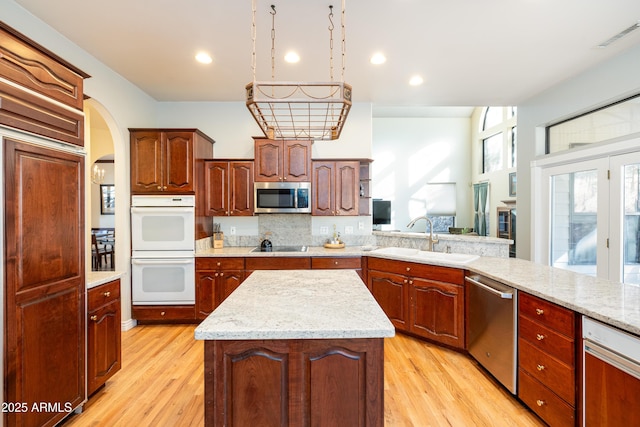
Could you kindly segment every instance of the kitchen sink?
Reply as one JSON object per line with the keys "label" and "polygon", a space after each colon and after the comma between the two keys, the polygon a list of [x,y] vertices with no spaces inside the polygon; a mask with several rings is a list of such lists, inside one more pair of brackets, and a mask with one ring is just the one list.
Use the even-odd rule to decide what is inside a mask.
{"label": "kitchen sink", "polygon": [[418,261],[427,262],[431,261],[453,265],[463,265],[473,261],[479,258],[479,255],[469,254],[446,253],[438,252],[424,251],[410,248],[392,247],[387,247],[372,251],[372,253],[403,257]]}

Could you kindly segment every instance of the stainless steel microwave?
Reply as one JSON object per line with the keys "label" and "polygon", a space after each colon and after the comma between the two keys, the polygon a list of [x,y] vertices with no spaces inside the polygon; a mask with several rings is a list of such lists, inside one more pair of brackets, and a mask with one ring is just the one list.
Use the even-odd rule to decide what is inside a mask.
{"label": "stainless steel microwave", "polygon": [[256,182],[254,185],[254,193],[255,213],[311,213],[311,182]]}

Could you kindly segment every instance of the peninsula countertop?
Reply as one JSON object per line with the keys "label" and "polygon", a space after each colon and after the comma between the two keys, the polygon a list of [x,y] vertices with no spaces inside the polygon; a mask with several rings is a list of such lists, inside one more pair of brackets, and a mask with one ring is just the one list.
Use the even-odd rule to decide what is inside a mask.
{"label": "peninsula countertop", "polygon": [[201,340],[240,340],[381,338],[395,336],[395,329],[355,271],[350,270],[267,270],[254,272],[211,314],[195,329],[195,338]]}

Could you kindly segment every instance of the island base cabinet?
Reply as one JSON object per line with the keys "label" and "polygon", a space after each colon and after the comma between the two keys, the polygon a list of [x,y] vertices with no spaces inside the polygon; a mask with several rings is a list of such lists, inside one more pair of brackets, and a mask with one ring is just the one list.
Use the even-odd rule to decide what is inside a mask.
{"label": "island base cabinet", "polygon": [[383,384],[384,342],[382,338],[366,339],[317,339],[229,341],[223,340],[205,341],[205,426],[211,426],[364,426],[384,426]]}

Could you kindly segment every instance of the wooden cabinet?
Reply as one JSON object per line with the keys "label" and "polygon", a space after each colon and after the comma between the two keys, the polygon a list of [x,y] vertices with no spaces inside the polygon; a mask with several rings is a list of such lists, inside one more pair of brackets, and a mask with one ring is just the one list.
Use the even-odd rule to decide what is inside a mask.
{"label": "wooden cabinet", "polygon": [[99,388],[121,368],[121,324],[120,279],[90,289],[87,293],[88,308],[87,333],[87,395],[91,395]]}
{"label": "wooden cabinet", "polygon": [[465,349],[464,310],[464,271],[452,268],[369,257],[367,262],[368,266],[368,287],[394,325],[398,330],[429,339],[442,344],[461,349]]}
{"label": "wooden cabinet", "polygon": [[201,258],[196,258],[196,317],[200,320],[204,319],[241,284],[245,277],[244,267],[245,263],[244,258],[238,257],[203,257]]}
{"label": "wooden cabinet", "polygon": [[207,216],[252,216],[254,212],[254,161],[218,160],[205,161],[205,211]]}
{"label": "wooden cabinet", "polygon": [[364,280],[364,277],[362,271],[362,257],[311,257],[311,269],[352,269],[356,271],[360,277]]}
{"label": "wooden cabinet", "polygon": [[371,215],[371,209],[371,164],[373,160],[363,159],[365,160],[360,160],[359,192],[359,215],[362,216]]}
{"label": "wooden cabinet", "polygon": [[238,341],[230,340],[205,341],[205,426],[355,426],[380,427],[384,425],[383,385],[384,341],[379,338],[364,339],[324,339],[254,340]]}
{"label": "wooden cabinet", "polygon": [[[40,402],[58,402],[70,405],[72,409],[79,407],[85,400],[85,346],[86,318],[85,303],[84,156],[60,151],[5,138],[1,141],[4,152],[4,258],[4,402],[24,402],[30,405]],[[29,411],[25,413],[4,413],[4,425],[54,425],[66,416],[67,412]]]}
{"label": "wooden cabinet", "polygon": [[146,306],[138,305],[134,305],[132,308],[132,317],[140,323],[191,323],[195,322],[195,305],[150,305]]}
{"label": "wooden cabinet", "polygon": [[[196,177],[199,173],[196,163],[212,157],[214,141],[196,129],[130,129],[131,194],[159,194],[163,193],[194,194],[196,190]],[[199,167],[204,167],[202,162]]]}
{"label": "wooden cabinet", "polygon": [[[0,83],[0,124],[80,146],[84,146],[83,81],[88,75],[6,25],[0,21],[0,76],[14,84]],[[58,103],[71,107],[66,108]]]}
{"label": "wooden cabinet", "polygon": [[297,257],[277,256],[267,256],[265,257],[247,257],[246,260],[245,267],[248,275],[251,271],[258,270],[279,270],[302,269],[311,269],[311,264],[310,257],[306,256]]}
{"label": "wooden cabinet", "polygon": [[334,215],[346,216],[350,215],[355,216],[359,215],[360,198],[359,194],[360,182],[360,163],[357,161],[313,161],[312,167],[313,171],[312,186],[312,215],[321,216],[336,216]]}
{"label": "wooden cabinet", "polygon": [[255,182],[309,182],[311,179],[311,154],[312,142],[305,140],[276,140],[257,138],[255,140]]}
{"label": "wooden cabinet", "polygon": [[576,406],[576,317],[575,312],[520,291],[519,296],[518,341],[519,350],[518,363],[518,397],[547,423],[551,426],[566,426],[575,424]]}

